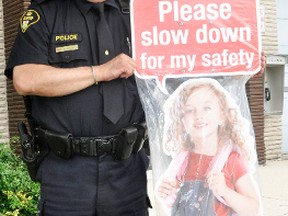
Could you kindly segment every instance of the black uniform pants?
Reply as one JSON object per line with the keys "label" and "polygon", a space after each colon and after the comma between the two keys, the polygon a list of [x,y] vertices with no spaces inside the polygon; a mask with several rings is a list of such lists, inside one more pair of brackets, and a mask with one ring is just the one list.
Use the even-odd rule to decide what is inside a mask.
{"label": "black uniform pants", "polygon": [[111,155],[103,155],[99,157],[90,157],[74,156],[72,159],[66,160],[60,158],[51,153],[45,158],[40,167],[37,175],[41,184],[41,191],[39,205],[39,215],[50,216],[148,216],[148,209],[146,201],[147,195],[147,187],[146,170],[149,163],[149,159],[142,149],[138,154],[132,155],[129,159],[121,161],[115,161]]}

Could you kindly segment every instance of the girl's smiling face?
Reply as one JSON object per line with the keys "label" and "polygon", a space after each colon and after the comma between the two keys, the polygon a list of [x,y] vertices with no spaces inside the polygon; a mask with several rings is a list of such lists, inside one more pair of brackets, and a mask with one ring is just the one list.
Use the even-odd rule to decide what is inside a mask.
{"label": "girl's smiling face", "polygon": [[217,136],[218,130],[218,126],[223,124],[223,115],[221,109],[219,100],[216,94],[212,90],[207,87],[202,87],[194,90],[187,99],[186,103],[184,107],[184,115],[182,121],[184,125],[185,130],[189,135],[192,140],[201,139],[207,138],[212,135]]}

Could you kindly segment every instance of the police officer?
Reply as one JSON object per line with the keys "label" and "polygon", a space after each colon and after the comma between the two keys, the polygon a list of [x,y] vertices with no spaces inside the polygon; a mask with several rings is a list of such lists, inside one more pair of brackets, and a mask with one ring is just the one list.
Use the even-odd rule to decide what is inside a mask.
{"label": "police officer", "polygon": [[[37,145],[46,145],[49,152],[42,162],[37,172],[36,180],[41,183],[41,198],[39,202],[39,215],[64,216],[89,216],[96,215],[103,216],[148,215],[147,207],[146,170],[148,166],[149,159],[140,145],[132,150],[127,147],[135,144],[135,137],[132,132],[132,142],[128,142],[130,136],[127,132],[136,130],[124,130],[144,121],[144,115],[139,98],[133,73],[136,66],[134,61],[131,57],[129,14],[128,8],[129,2],[117,0],[34,0],[22,16],[20,20],[20,28],[5,71],[7,77],[13,79],[14,87],[19,94],[31,96],[32,116],[36,126],[36,138],[42,141]],[[104,38],[100,37],[101,32],[106,32]],[[110,112],[111,118],[105,112],[106,108]],[[104,7],[104,19],[100,14]],[[113,107],[117,109],[111,111]]]}

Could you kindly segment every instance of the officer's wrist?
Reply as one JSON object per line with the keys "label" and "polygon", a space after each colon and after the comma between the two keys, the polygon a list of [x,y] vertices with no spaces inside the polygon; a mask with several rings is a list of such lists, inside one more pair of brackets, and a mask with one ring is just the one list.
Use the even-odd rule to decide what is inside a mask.
{"label": "officer's wrist", "polygon": [[92,73],[95,85],[99,84],[98,83],[98,80],[96,74],[96,72],[93,65],[92,64],[91,69]]}

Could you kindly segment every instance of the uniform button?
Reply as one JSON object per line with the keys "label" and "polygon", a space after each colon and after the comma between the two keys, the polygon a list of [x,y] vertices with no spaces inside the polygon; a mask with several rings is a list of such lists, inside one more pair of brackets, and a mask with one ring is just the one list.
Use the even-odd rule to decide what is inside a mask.
{"label": "uniform button", "polygon": [[105,50],[105,52],[104,52],[107,57],[109,54],[109,50]]}

